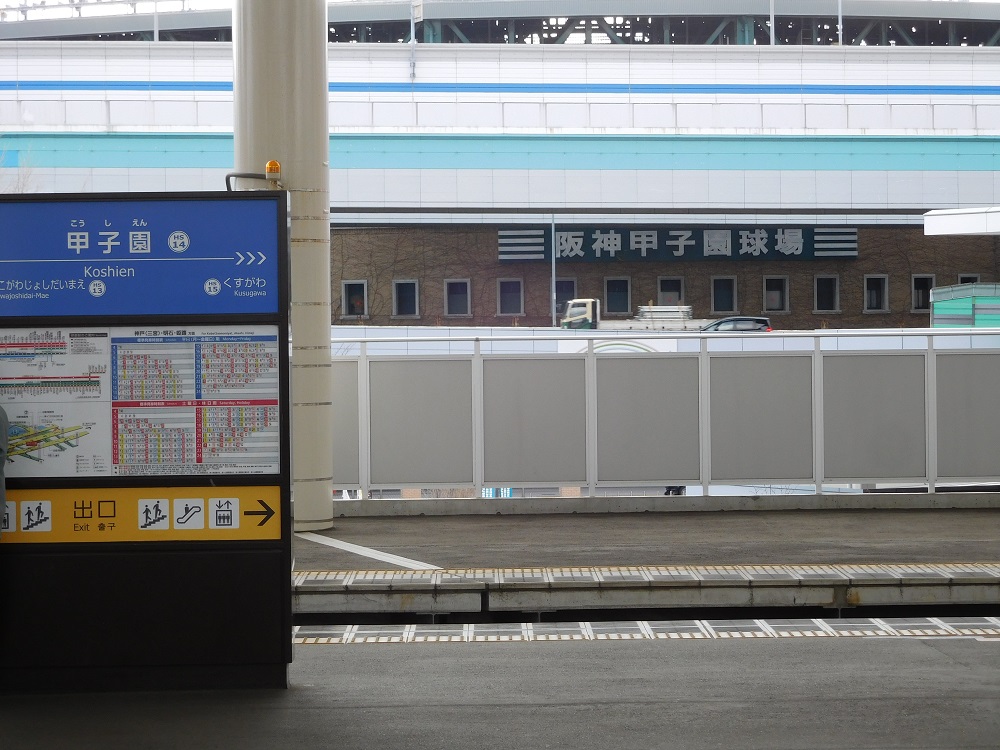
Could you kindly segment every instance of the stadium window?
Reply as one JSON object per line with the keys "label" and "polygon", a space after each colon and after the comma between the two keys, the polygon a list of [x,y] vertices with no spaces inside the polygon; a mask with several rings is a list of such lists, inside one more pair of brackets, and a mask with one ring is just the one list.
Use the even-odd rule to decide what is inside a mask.
{"label": "stadium window", "polygon": [[979,283],[980,279],[980,274],[958,274],[958,284],[962,284]]}
{"label": "stadium window", "polygon": [[658,282],[658,305],[676,306],[684,304],[684,287],[683,278],[677,277],[661,277]]}
{"label": "stadium window", "polygon": [[764,290],[764,310],[767,312],[789,312],[788,277],[764,277],[763,282]]}
{"label": "stadium window", "polygon": [[342,281],[342,315],[346,317],[362,317],[368,315],[367,302],[367,281],[361,280]]}
{"label": "stadium window", "polygon": [[814,279],[814,312],[840,312],[839,289],[839,276],[816,276]]}
{"label": "stadium window", "polygon": [[497,315],[512,315],[519,316],[524,314],[523,303],[523,287],[521,279],[498,279],[497,284],[497,300],[498,304]]}
{"label": "stadium window", "polygon": [[864,278],[864,312],[889,312],[888,286],[888,276],[884,275],[866,275]]}
{"label": "stadium window", "polygon": [[714,314],[733,314],[737,312],[737,290],[735,277],[712,277],[711,282],[711,312]]}
{"label": "stadium window", "polygon": [[445,316],[462,316],[467,317],[471,316],[470,297],[470,281],[466,279],[462,280],[457,279],[445,280]]}
{"label": "stadium window", "polygon": [[393,282],[393,317],[419,317],[419,307],[418,284],[416,280],[397,280]]}
{"label": "stadium window", "polygon": [[609,278],[605,280],[605,312],[609,314],[631,314],[630,288],[630,280],[627,278]]}
{"label": "stadium window", "polygon": [[911,278],[911,312],[925,312],[931,309],[930,295],[934,284],[935,275],[913,275]]}

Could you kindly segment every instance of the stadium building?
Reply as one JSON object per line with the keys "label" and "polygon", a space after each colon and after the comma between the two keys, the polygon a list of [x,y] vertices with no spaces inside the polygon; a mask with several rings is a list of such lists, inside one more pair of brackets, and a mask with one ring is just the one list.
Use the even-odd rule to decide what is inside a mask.
{"label": "stadium building", "polygon": [[[994,237],[924,237],[921,216],[930,209],[997,206],[1000,118],[1000,3],[869,0],[834,2],[676,2],[664,16],[663,3],[493,0],[489,2],[425,2],[411,41],[410,2],[334,2],[329,5],[329,79],[331,239],[335,323],[431,325],[552,325],[552,298],[599,297],[607,317],[628,317],[647,303],[692,305],[695,318],[766,313],[778,328],[928,326],[931,288],[972,281],[1000,282],[1000,256]],[[0,2],[0,190],[7,192],[105,192],[222,190],[233,167],[233,60],[228,10],[195,8],[195,2]]]}

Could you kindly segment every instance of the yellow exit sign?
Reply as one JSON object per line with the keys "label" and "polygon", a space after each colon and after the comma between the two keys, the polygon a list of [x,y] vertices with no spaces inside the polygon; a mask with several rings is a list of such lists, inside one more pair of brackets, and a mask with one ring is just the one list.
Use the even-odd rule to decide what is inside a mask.
{"label": "yellow exit sign", "polygon": [[0,520],[0,544],[28,543],[265,540],[280,540],[282,520],[280,488],[276,486],[175,487],[21,490],[8,490],[6,514]]}

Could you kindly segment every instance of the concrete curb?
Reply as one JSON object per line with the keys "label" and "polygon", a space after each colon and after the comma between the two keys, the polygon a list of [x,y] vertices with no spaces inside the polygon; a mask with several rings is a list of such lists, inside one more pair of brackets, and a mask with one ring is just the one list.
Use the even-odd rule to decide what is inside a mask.
{"label": "concrete curb", "polygon": [[333,517],[453,516],[458,515],[506,515],[671,512],[823,510],[991,509],[1000,508],[1000,492],[947,492],[943,493],[899,493],[839,495],[694,496],[667,496],[481,499],[444,499],[334,500]]}
{"label": "concrete curb", "polygon": [[988,605],[1000,598],[1000,565],[992,563],[892,565],[688,566],[589,567],[566,569],[496,569],[407,571],[390,574],[380,571],[301,571],[293,580],[293,606],[295,614],[529,612],[566,610],[777,607],[782,608],[818,607],[844,609],[867,606]]}

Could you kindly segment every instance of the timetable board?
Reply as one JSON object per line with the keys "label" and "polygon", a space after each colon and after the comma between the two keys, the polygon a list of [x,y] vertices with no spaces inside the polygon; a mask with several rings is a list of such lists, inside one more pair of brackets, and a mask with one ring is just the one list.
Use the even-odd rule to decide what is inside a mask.
{"label": "timetable board", "polygon": [[0,330],[0,399],[10,419],[8,476],[61,478],[122,476],[237,475],[277,474],[280,470],[280,333],[275,325],[227,326],[146,326],[122,327],[34,327]]}

